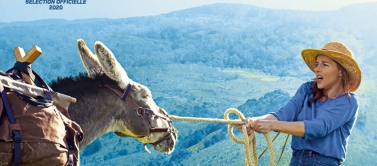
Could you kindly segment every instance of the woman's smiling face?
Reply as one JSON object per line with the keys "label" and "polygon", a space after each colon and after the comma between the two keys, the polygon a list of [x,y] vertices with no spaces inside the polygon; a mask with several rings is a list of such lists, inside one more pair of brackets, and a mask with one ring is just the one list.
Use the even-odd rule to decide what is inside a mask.
{"label": "woman's smiling face", "polygon": [[316,75],[317,85],[319,89],[323,89],[326,91],[337,88],[340,86],[342,86],[341,81],[342,76],[341,71],[338,67],[337,63],[335,61],[324,55],[318,55],[316,58],[315,73]]}

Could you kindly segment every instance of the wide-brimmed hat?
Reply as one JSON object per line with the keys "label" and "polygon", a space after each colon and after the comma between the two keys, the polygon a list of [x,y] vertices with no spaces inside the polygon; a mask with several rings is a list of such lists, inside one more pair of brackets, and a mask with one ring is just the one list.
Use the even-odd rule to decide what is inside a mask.
{"label": "wide-brimmed hat", "polygon": [[346,82],[350,85],[348,90],[352,92],[356,91],[360,84],[361,80],[361,71],[357,63],[354,58],[352,51],[345,45],[339,42],[329,42],[324,45],[322,49],[318,49],[312,48],[304,49],[301,53],[303,59],[311,70],[315,73],[315,69],[316,59],[317,55],[324,55],[332,59],[337,62],[344,67],[347,71],[349,75],[349,80]]}

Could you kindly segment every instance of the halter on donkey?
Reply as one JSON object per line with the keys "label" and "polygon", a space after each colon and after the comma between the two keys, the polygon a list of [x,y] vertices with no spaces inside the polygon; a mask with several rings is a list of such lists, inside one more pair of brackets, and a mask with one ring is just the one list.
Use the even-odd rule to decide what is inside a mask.
{"label": "halter on donkey", "polygon": [[[121,123],[111,122],[109,123],[115,124],[108,127],[107,132],[111,131],[119,136],[128,137],[132,137],[143,143],[146,151],[150,151],[146,148],[146,144],[152,144],[157,151],[171,153],[174,149],[175,143],[177,139],[177,130],[173,127],[172,122],[165,110],[158,106],[153,99],[150,90],[145,86],[131,80],[128,76],[126,72],[116,59],[112,52],[100,41],[95,42],[93,54],[82,38],[77,40],[79,54],[84,67],[87,71],[88,77],[92,79],[91,84],[99,85],[102,88],[94,87],[87,91],[79,92],[85,96],[93,96],[91,95],[85,95],[90,91],[107,91],[100,98],[95,99],[105,101],[110,100],[104,98],[112,98],[115,96],[123,100],[119,102],[116,102],[117,108],[100,108],[103,104],[97,106],[97,111],[93,112],[111,112],[110,115],[119,114],[116,119],[120,119]],[[69,90],[60,89],[59,91],[75,96],[81,94],[75,94]],[[80,109],[78,108],[73,108],[79,105],[76,104],[71,110]],[[86,144],[88,141],[84,139],[83,144]],[[91,99],[83,98],[81,100],[89,100]],[[126,124],[126,126],[121,124]]]}

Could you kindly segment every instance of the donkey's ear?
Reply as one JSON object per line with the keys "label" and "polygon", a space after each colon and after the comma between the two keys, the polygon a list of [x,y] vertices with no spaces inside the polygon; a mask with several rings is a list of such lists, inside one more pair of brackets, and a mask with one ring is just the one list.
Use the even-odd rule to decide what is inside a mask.
{"label": "donkey's ear", "polygon": [[102,42],[98,41],[97,41],[94,46],[95,53],[102,67],[103,71],[108,77],[117,82],[119,87],[120,86],[122,89],[126,89],[127,85],[131,81],[126,72],[122,67],[118,61],[116,59],[113,54]]}
{"label": "donkey's ear", "polygon": [[78,47],[78,51],[84,67],[86,70],[88,74],[88,76],[93,78],[99,75],[101,75],[103,74],[102,69],[98,60],[96,56],[94,56],[92,52],[90,50],[86,45],[83,39],[78,39],[77,41]]}

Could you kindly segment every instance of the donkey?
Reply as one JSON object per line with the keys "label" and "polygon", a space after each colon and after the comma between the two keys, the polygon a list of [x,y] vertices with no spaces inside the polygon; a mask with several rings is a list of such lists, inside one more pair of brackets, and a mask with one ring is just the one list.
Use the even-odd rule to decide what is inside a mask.
{"label": "donkey", "polygon": [[164,109],[158,107],[152,98],[151,92],[147,87],[135,82],[128,77],[126,72],[116,59],[111,51],[100,41],[95,42],[94,48],[95,54],[92,53],[85,43],[83,39],[77,39],[78,51],[84,67],[89,75],[80,74],[77,78],[59,78],[51,84],[51,88],[55,91],[75,97],[78,103],[70,105],[69,112],[71,119],[78,123],[81,127],[84,133],[84,139],[79,143],[80,150],[91,143],[100,136],[109,132],[113,132],[119,136],[124,137],[131,137],[143,143],[146,151],[149,152],[145,144],[152,144],[155,150],[169,154],[173,152],[177,139],[177,131],[172,125],[172,123]]}

